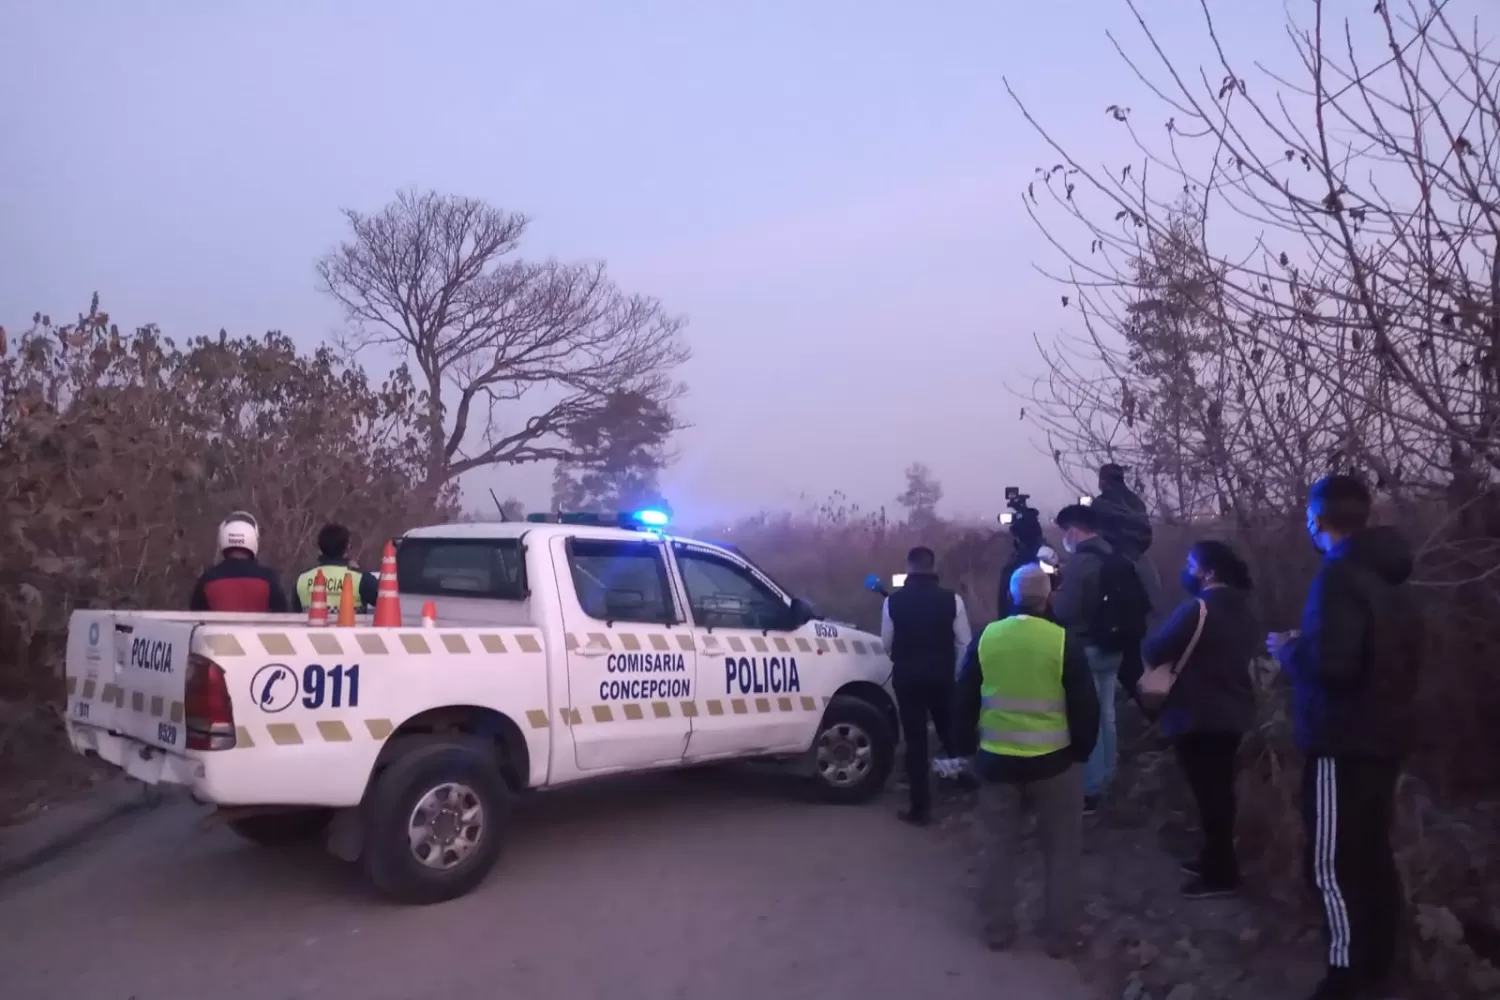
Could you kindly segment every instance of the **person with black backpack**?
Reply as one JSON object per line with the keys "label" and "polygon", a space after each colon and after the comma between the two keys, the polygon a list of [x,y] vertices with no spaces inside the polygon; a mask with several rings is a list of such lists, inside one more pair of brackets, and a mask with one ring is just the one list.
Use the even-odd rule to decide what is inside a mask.
{"label": "person with black backpack", "polygon": [[1113,779],[1117,757],[1115,690],[1127,652],[1138,648],[1145,634],[1150,602],[1133,561],[1116,552],[1100,534],[1098,513],[1091,506],[1076,504],[1062,508],[1054,522],[1062,532],[1064,548],[1070,556],[1053,597],[1053,618],[1083,645],[1100,703],[1100,729],[1098,741],[1084,768],[1085,813],[1092,813]]}

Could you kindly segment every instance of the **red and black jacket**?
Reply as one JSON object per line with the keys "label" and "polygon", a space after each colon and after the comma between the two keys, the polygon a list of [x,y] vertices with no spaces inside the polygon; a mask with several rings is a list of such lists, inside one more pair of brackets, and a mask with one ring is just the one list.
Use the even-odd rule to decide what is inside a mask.
{"label": "red and black jacket", "polygon": [[287,596],[276,573],[253,558],[224,559],[204,572],[197,581],[190,598],[189,611],[270,613],[283,613],[289,610]]}

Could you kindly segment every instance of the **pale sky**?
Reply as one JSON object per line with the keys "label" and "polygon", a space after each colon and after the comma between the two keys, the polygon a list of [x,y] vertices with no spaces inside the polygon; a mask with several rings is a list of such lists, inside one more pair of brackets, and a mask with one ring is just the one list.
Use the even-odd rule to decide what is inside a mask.
{"label": "pale sky", "polygon": [[[799,0],[472,2],[0,0],[0,323],[22,329],[34,310],[70,318],[96,289],[122,326],[157,321],[169,334],[287,332],[310,347],[338,326],[338,310],[317,291],[312,262],[345,234],[339,208],[377,209],[407,185],[479,197],[535,219],[526,253],[607,260],[617,282],[689,317],[690,366],[680,460],[663,481],[677,511],[702,523],[841,490],[867,508],[893,501],[908,462],[926,461],[943,482],[947,513],[994,515],[1007,483],[1054,502],[1067,492],[1018,418],[1020,402],[1003,391],[1039,369],[1031,335],[1053,336],[1066,321],[1059,295],[1031,266],[1056,260],[1021,209],[1020,195],[1036,166],[1055,161],[1005,97],[1003,74],[1084,160],[1116,159],[1123,139],[1102,112],[1110,102],[1149,104],[1104,37],[1114,27],[1142,51],[1121,0],[1058,0],[1026,5],[987,0]],[[1251,51],[1284,50],[1279,5],[1215,3],[1224,32]],[[1166,40],[1202,63],[1196,2],[1142,0]],[[487,502],[484,486],[543,504],[550,470],[531,468],[476,479],[470,503]]]}

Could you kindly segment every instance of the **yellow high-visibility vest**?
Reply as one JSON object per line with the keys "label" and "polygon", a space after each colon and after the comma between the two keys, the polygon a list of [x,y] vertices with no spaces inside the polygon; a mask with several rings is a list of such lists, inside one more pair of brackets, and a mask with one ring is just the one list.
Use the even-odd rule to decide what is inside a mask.
{"label": "yellow high-visibility vest", "polygon": [[980,747],[988,753],[1007,756],[1036,757],[1070,746],[1065,694],[1062,682],[1065,630],[1042,618],[1018,615],[989,624],[981,635],[978,652],[982,676],[981,692]]}
{"label": "yellow high-visibility vest", "polygon": [[313,567],[298,577],[296,589],[300,605],[304,610],[310,607],[312,598],[312,590],[316,574],[320,569],[324,573],[327,591],[327,604],[332,611],[336,611],[340,604],[346,574],[352,577],[352,584],[355,588],[354,594],[356,609],[361,605],[359,589],[363,573],[346,565],[327,564]]}

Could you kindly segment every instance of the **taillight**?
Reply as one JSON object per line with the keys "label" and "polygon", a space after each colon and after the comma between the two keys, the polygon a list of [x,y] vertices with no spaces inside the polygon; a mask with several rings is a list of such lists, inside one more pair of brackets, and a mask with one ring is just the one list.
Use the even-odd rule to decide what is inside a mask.
{"label": "taillight", "polygon": [[186,748],[193,750],[224,750],[233,748],[236,743],[233,707],[223,669],[215,662],[198,654],[190,654],[187,663],[184,700],[185,708]]}

